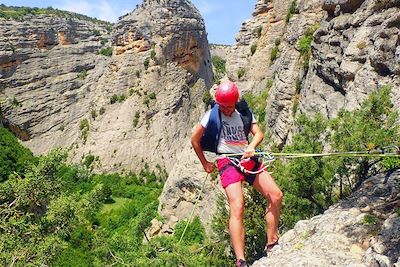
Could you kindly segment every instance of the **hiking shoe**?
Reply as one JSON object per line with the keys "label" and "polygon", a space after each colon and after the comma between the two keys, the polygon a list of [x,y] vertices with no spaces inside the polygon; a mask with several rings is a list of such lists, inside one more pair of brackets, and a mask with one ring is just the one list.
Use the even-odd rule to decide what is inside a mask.
{"label": "hiking shoe", "polygon": [[265,247],[264,252],[266,256],[270,253],[272,253],[274,251],[278,250],[280,247],[278,241],[279,240],[275,241],[274,243],[268,245],[268,243]]}
{"label": "hiking shoe", "polygon": [[248,267],[248,266],[245,260],[241,259],[237,259],[239,260],[236,260],[236,267]]}

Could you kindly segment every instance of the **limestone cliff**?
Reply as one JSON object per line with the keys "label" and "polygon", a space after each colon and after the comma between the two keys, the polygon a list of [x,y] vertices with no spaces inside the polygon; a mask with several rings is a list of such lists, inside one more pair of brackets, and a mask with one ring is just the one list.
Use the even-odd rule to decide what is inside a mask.
{"label": "limestone cliff", "polygon": [[204,108],[201,100],[204,91],[211,86],[212,72],[204,22],[196,8],[188,1],[184,0],[162,1],[145,1],[111,28],[75,18],[67,18],[51,15],[28,15],[20,20],[0,19],[0,46],[4,48],[1,53],[0,90],[2,123],[9,127],[36,154],[44,153],[57,146],[69,147],[72,161],[79,162],[88,154],[96,156],[96,170],[109,172],[139,170],[147,163],[151,167],[160,166],[170,170],[175,162],[176,154],[180,152],[194,122]]}
{"label": "limestone cliff", "polygon": [[[267,90],[269,95],[266,113],[266,129],[272,133],[273,141],[282,146],[290,140],[292,134],[295,130],[293,122],[300,113],[313,114],[320,111],[328,117],[334,117],[340,108],[353,109],[358,107],[368,94],[384,85],[392,85],[392,99],[395,107],[400,108],[399,88],[400,83],[399,68],[400,64],[399,43],[399,28],[400,0],[380,1],[353,1],[349,0],[333,1],[321,1],[317,0],[305,1],[270,1],[258,0],[252,17],[243,23],[236,38],[238,42],[227,50],[225,58],[227,62],[227,73],[229,77],[236,80],[242,90],[257,93]],[[312,39],[310,50],[303,48],[307,37]],[[242,75],[238,76],[238,69],[242,69]],[[215,54],[213,48],[210,53]]]}
{"label": "limestone cliff", "polygon": [[299,221],[294,228],[283,235],[280,239],[280,246],[274,249],[271,254],[253,263],[252,267],[273,266],[302,266],[306,267],[317,266],[383,266],[387,267],[400,266],[400,214],[394,211],[400,207],[400,171],[370,177],[363,183],[362,187],[345,200],[338,203],[331,207],[322,214],[307,220]]}

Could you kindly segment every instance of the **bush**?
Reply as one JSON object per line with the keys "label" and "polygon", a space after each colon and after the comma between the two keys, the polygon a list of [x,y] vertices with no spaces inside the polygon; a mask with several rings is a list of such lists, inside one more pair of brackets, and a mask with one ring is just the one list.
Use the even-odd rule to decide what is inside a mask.
{"label": "bush", "polygon": [[212,98],[212,97],[209,91],[207,90],[206,90],[203,95],[202,99],[203,103],[205,103],[206,106],[210,105]]}
{"label": "bush", "polygon": [[82,139],[84,144],[86,143],[89,132],[89,121],[87,119],[83,119],[83,121],[82,119],[80,123],[81,137]]}
{"label": "bush", "polygon": [[109,48],[104,48],[99,51],[98,54],[106,56],[111,57],[113,53],[113,48],[111,47],[107,47]]}
{"label": "bush", "polygon": [[0,128],[0,182],[7,180],[10,174],[15,172],[21,174],[33,163],[37,161],[30,150],[24,147],[20,144],[15,136],[5,128]]}
{"label": "bush", "polygon": [[82,70],[78,73],[77,78],[82,80],[86,78],[87,74],[87,71],[88,70],[84,69]]}
{"label": "bush", "polygon": [[252,55],[256,52],[257,46],[257,45],[255,42],[253,45],[252,43],[251,50],[251,55]]}
{"label": "bush", "polygon": [[270,55],[271,63],[275,61],[278,56],[278,54],[279,50],[277,46],[275,46],[271,51],[271,57]]}
{"label": "bush", "polygon": [[288,23],[290,19],[295,13],[296,9],[296,4],[297,6],[296,0],[293,0],[291,3],[291,5],[288,11],[288,15],[287,13],[285,22]]}
{"label": "bush", "polygon": [[144,64],[145,70],[147,70],[149,66],[150,61],[149,58],[146,58],[143,64]]}
{"label": "bush", "polygon": [[246,71],[244,68],[240,67],[237,71],[238,80],[239,79],[241,78],[245,75]]}

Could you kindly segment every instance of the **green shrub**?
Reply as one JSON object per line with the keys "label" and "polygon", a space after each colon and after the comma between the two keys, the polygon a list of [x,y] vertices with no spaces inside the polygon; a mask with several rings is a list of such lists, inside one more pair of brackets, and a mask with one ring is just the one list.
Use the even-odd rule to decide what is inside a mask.
{"label": "green shrub", "polygon": [[198,216],[197,216],[192,220],[194,221],[190,222],[185,232],[184,231],[187,224],[187,221],[184,220],[177,223],[174,230],[174,239],[177,241],[182,240],[180,241],[184,244],[189,244],[198,243],[200,244],[204,242],[206,237],[205,232],[205,230]]}
{"label": "green shrub", "polygon": [[21,102],[18,101],[15,96],[14,96],[11,101],[11,105],[14,107],[21,107],[22,106]]}
{"label": "green shrub", "polygon": [[113,48],[111,47],[106,47],[108,48],[104,48],[99,51],[98,54],[106,56],[111,57],[113,53]]}
{"label": "green shrub", "polygon": [[252,56],[255,52],[257,48],[257,44],[255,43],[253,43],[251,47],[251,54]]}
{"label": "green shrub", "polygon": [[263,125],[265,122],[266,109],[269,93],[269,88],[266,88],[268,89],[262,91],[258,96],[254,95],[250,92],[246,92],[243,96],[252,111],[257,118],[259,125]]}
{"label": "green shrub", "polygon": [[244,68],[240,67],[237,71],[238,80],[239,79],[241,78],[245,75],[246,71]]}
{"label": "green shrub", "polygon": [[156,95],[155,92],[151,92],[148,96],[150,100],[151,99],[152,100],[156,99]]}
{"label": "green shrub", "polygon": [[156,54],[155,50],[152,49],[150,53],[150,57],[153,61],[155,59],[156,55]]}
{"label": "green shrub", "polygon": [[270,55],[271,63],[275,61],[278,56],[278,54],[279,50],[277,46],[275,46],[271,51],[271,57]]}
{"label": "green shrub", "polygon": [[119,98],[118,95],[114,94],[114,95],[110,97],[110,104],[113,104],[117,102]]}
{"label": "green shrub", "polygon": [[87,154],[89,155],[86,155],[84,161],[83,160],[83,165],[87,167],[88,168],[89,168],[91,164],[92,164],[95,159],[95,156],[91,154]]}
{"label": "green shrub", "polygon": [[99,30],[95,29],[93,31],[92,29],[92,34],[95,36],[100,36],[101,34]]}
{"label": "green shrub", "polygon": [[256,30],[257,37],[260,38],[262,33],[262,26],[258,26]]}
{"label": "green shrub", "polygon": [[92,110],[91,112],[91,116],[94,120],[95,118],[96,120],[97,114],[96,110]]}
{"label": "green shrub", "polygon": [[[18,173],[22,173],[28,168],[30,164],[37,162],[31,151],[20,144],[15,136],[5,128],[0,127],[0,183],[8,179],[9,175],[14,172]],[[0,198],[0,204],[1,202],[1,196]]]}
{"label": "green shrub", "polygon": [[205,105],[207,106],[211,103],[212,97],[209,91],[207,89],[203,94],[202,100]]}
{"label": "green shrub", "polygon": [[137,127],[139,120],[140,116],[140,112],[138,110],[135,114],[135,116],[133,120],[133,127]]}
{"label": "green shrub", "polygon": [[84,144],[86,143],[89,132],[89,121],[87,119],[83,119],[83,121],[82,119],[80,123],[81,137],[82,139]]}
{"label": "green shrub", "polygon": [[84,69],[82,70],[78,73],[77,78],[82,80],[86,78],[87,74],[87,71],[88,70]]}
{"label": "green shrub", "polygon": [[295,14],[297,2],[295,1],[297,0],[293,0],[291,3],[290,7],[288,11],[288,15],[287,13],[285,22],[288,23],[291,17]]}
{"label": "green shrub", "polygon": [[101,115],[104,114],[106,109],[103,107],[101,107],[99,111],[100,116]]}
{"label": "green shrub", "polygon": [[309,64],[309,60],[311,56],[311,44],[313,40],[313,35],[316,30],[320,27],[320,23],[316,23],[315,25],[307,29],[305,33],[306,34],[299,38],[299,50],[304,62],[303,63],[305,69],[308,69]]}
{"label": "green shrub", "polygon": [[145,70],[147,70],[149,66],[150,61],[149,58],[146,58],[143,64],[144,64]]}

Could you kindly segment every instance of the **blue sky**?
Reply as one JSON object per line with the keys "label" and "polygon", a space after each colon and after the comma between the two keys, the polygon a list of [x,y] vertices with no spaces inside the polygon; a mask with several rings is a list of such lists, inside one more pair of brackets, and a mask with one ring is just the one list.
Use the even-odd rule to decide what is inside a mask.
{"label": "blue sky", "polygon": [[[256,0],[191,0],[199,10],[205,20],[209,43],[224,44],[235,44],[235,37],[239,30],[242,22],[251,17],[252,12],[255,6]],[[143,0],[52,0],[40,0],[36,1],[22,0],[0,0],[0,3],[11,6],[46,7],[52,6],[54,8],[76,12],[107,21],[116,22],[119,17],[135,9],[136,5],[141,3]]]}

